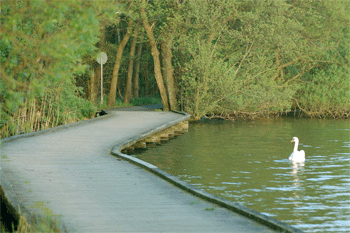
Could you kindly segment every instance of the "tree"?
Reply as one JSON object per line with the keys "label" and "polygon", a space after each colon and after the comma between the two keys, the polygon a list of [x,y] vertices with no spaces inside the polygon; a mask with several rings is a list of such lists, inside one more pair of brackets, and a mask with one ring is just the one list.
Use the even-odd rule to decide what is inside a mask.
{"label": "tree", "polygon": [[144,29],[145,29],[147,35],[151,46],[152,54],[154,61],[154,69],[156,81],[159,89],[162,100],[163,105],[163,109],[164,111],[168,111],[169,110],[169,106],[167,94],[163,78],[161,72],[161,68],[159,56],[159,52],[157,48],[155,39],[153,33],[152,28],[149,24],[145,9],[146,5],[146,1],[144,0],[142,2],[142,4],[140,9],[140,13]]}
{"label": "tree", "polygon": [[75,0],[70,2],[50,1],[6,1],[2,4],[1,15],[1,38],[0,43],[1,55],[0,59],[1,91],[0,95],[1,107],[0,126],[2,136],[15,134],[54,126],[92,114],[93,110],[88,102],[79,97],[80,89],[75,86],[75,77],[83,74],[88,67],[83,61],[84,56],[95,53],[95,45],[98,41],[99,21],[97,15],[93,14],[96,3]]}
{"label": "tree", "polygon": [[[178,74],[180,92],[183,109],[198,119],[205,115],[216,117],[239,117],[244,116],[255,117],[260,115],[277,114],[290,110],[297,96],[307,96],[306,92],[300,91],[309,85],[304,84],[315,78],[309,74],[319,70],[328,69],[333,63],[344,67],[337,75],[343,74],[341,80],[349,83],[348,65],[345,61],[349,56],[348,49],[343,46],[350,43],[344,38],[348,38],[349,7],[345,5],[345,1],[340,1],[334,4],[329,1],[306,2],[301,1],[201,1],[200,5],[194,0],[185,3],[181,9],[174,44],[174,57],[176,58],[175,75]],[[331,85],[331,78],[327,81],[314,83],[322,83],[322,87]],[[343,110],[348,105],[343,102]],[[309,101],[310,105],[317,102]],[[349,93],[345,89],[343,93]]]}
{"label": "tree", "polygon": [[143,32],[140,37],[140,41],[137,50],[135,63],[135,72],[133,80],[134,85],[133,86],[133,97],[135,98],[139,97],[139,83],[140,65],[141,55],[142,51],[143,41]]}
{"label": "tree", "polygon": [[350,58],[350,50],[348,45],[350,44],[350,29],[349,25],[350,19],[350,9],[348,1],[319,1],[313,2],[297,1],[293,2],[293,6],[294,18],[303,24],[302,34],[308,47],[305,53],[309,57],[309,61],[312,65],[310,69],[301,76],[298,81],[299,85],[296,94],[293,98],[294,102],[294,107],[299,109],[309,116],[324,117],[328,116],[336,118],[350,115],[350,68],[349,64]]}
{"label": "tree", "polygon": [[[203,116],[228,118],[239,117],[253,117],[286,112],[292,109],[299,109],[311,116],[325,116],[340,117],[350,115],[349,35],[350,9],[347,0],[331,1],[276,0],[270,1],[240,0],[188,0],[184,1],[172,0],[135,1],[111,0],[100,2],[80,0],[66,1],[13,1],[5,0],[1,10],[0,69],[0,126],[2,134],[15,134],[22,131],[36,130],[70,122],[92,115],[94,106],[83,98],[87,93],[92,102],[95,98],[94,84],[98,77],[91,74],[91,67],[96,66],[95,57],[99,48],[107,51],[110,58],[105,67],[105,84],[109,85],[108,106],[114,106],[116,98],[117,86],[124,86],[124,80],[117,77],[126,77],[125,102],[131,99],[132,67],[135,62],[135,67],[133,95],[138,97],[138,92],[147,94],[149,86],[153,94],[157,85],[165,110],[181,108],[198,120]],[[135,60],[136,36],[130,46],[128,41],[134,29],[134,21],[139,16],[150,45],[142,47],[142,38],[137,49]],[[122,56],[125,49],[130,56]],[[328,89],[332,86],[337,92]],[[143,78],[138,85],[139,76]]]}
{"label": "tree", "polygon": [[118,46],[115,63],[114,66],[113,70],[113,74],[111,82],[108,100],[108,106],[112,107],[115,103],[116,95],[118,80],[118,76],[121,63],[122,55],[124,49],[131,35],[131,33],[130,35],[132,29],[133,23],[134,22],[132,17],[131,16],[128,22],[128,27],[126,32],[122,40]]}
{"label": "tree", "polygon": [[176,93],[175,83],[173,74],[172,57],[172,50],[171,52],[173,37],[171,37],[166,40],[161,41],[162,52],[163,62],[164,66],[163,71],[166,82],[166,87],[169,99],[170,109],[173,110],[177,110],[177,106]]}
{"label": "tree", "polygon": [[164,2],[168,11],[166,12],[167,20],[164,24],[160,38],[162,51],[163,69],[164,77],[166,81],[167,93],[168,93],[170,108],[172,110],[177,110],[177,99],[176,95],[177,89],[175,85],[174,70],[172,63],[173,54],[172,53],[173,46],[175,35],[179,25],[179,9],[181,6],[179,2],[171,8],[167,2]]}
{"label": "tree", "polygon": [[125,94],[124,103],[129,103],[131,98],[132,86],[133,72],[134,56],[136,47],[136,43],[138,35],[138,30],[139,32],[138,26],[139,28],[139,23],[137,23],[134,30],[134,34],[129,55],[129,59],[128,70],[126,86],[125,90]]}

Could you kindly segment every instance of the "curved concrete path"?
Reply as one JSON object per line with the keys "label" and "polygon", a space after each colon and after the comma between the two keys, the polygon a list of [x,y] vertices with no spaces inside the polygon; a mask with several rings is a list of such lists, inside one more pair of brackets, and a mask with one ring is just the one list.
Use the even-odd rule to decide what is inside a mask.
{"label": "curved concrete path", "polygon": [[[185,120],[183,115],[171,112],[131,111],[109,111],[108,115],[81,123],[65,126],[35,134],[31,137],[20,137],[15,140],[4,139],[1,148],[1,168],[14,191],[12,198],[9,190],[5,190],[15,204],[16,198],[31,211],[37,211],[39,206],[48,208],[61,217],[61,221],[69,232],[201,232],[273,232],[270,229],[238,214],[203,200],[180,189],[160,178],[152,173],[129,162],[119,159],[111,154],[111,149],[115,146],[170,122]],[[2,180],[2,187],[6,185]]]}

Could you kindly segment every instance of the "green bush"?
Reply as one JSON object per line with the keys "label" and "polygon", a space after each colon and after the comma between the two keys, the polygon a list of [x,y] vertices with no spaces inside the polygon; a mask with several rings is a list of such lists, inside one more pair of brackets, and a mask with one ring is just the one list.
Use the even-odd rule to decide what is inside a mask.
{"label": "green bush", "polygon": [[304,83],[300,87],[295,98],[296,104],[303,112],[310,116],[323,117],[329,116],[336,118],[350,115],[350,82],[349,69],[343,66],[332,65],[327,69],[318,69],[312,74],[306,76]]}
{"label": "green bush", "polygon": [[200,49],[197,54],[193,54],[192,58],[189,62],[185,64],[183,74],[180,78],[181,94],[183,101],[184,111],[189,112],[194,119],[199,119],[205,115],[210,114],[215,114],[222,106],[223,101],[238,92],[242,84],[240,80],[235,79],[232,71],[230,71],[228,65],[221,59],[216,57],[213,53],[213,47],[204,45]]}

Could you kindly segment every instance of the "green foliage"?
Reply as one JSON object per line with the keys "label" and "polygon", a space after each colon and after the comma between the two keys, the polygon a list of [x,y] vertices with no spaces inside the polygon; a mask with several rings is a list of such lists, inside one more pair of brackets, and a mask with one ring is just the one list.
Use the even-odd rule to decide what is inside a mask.
{"label": "green foliage", "polygon": [[[277,114],[297,108],[311,116],[346,116],[350,115],[349,100],[349,81],[350,8],[347,0],[332,1],[276,0],[268,1],[246,0],[224,0],[220,1],[202,0],[177,1],[171,0],[155,0],[146,2],[146,12],[151,24],[157,43],[164,42],[172,48],[172,66],[174,73],[177,95],[180,105],[197,120],[203,116],[228,118]],[[103,2],[78,0],[68,1],[17,1],[3,0],[1,9],[0,68],[0,127],[1,137],[50,127],[91,117],[97,107],[86,100],[88,90],[97,89],[90,93],[92,101],[97,95],[99,73],[95,72],[96,76],[94,86],[90,82],[91,72],[100,68],[95,60],[96,47],[107,52],[108,60],[104,67],[104,89],[109,89],[119,39],[127,32],[127,23],[132,16],[136,23],[139,18],[140,1],[108,0]],[[156,93],[156,83],[154,79],[153,57],[145,35],[143,41],[140,71],[140,94],[146,96]],[[119,75],[118,94],[123,95],[129,57],[128,52],[124,52]],[[137,99],[132,101],[133,105],[143,105],[149,100]],[[130,44],[126,44],[125,50],[130,50]],[[121,100],[116,106],[124,106]],[[140,36],[145,32],[140,29]],[[158,49],[164,54],[159,44]]]}
{"label": "green foliage", "polygon": [[340,67],[336,65],[332,65],[327,69],[317,69],[314,73],[307,76],[305,82],[300,86],[295,100],[298,107],[304,111],[307,115],[321,117],[330,116],[336,118],[350,115],[350,83],[349,70],[344,67]]}
{"label": "green foliage", "polygon": [[[115,104],[112,108],[126,107],[135,106],[151,105],[160,104],[162,103],[161,98],[158,96],[154,96],[152,97],[144,97],[132,98],[130,102],[131,103],[124,103],[123,99],[117,98]],[[98,109],[106,109],[110,108],[107,104],[107,99],[104,99],[103,104],[99,104],[98,107]],[[95,107],[92,108],[95,109]],[[88,103],[90,103],[89,101]],[[88,109],[90,109],[89,107]]]}
{"label": "green foliage", "polygon": [[131,105],[135,106],[150,105],[161,104],[162,102],[161,98],[158,96],[156,97],[143,97],[135,98],[131,99]]}
{"label": "green foliage", "polygon": [[[115,104],[112,108],[126,107],[133,106],[129,103],[125,104],[123,100],[124,99],[116,98]],[[108,109],[112,107],[109,107],[107,103],[108,99],[106,98],[104,98],[103,101],[103,103],[99,102],[97,105],[97,108],[100,109]]]}
{"label": "green foliage", "polygon": [[215,113],[220,106],[220,103],[231,96],[237,93],[243,82],[236,80],[225,63],[220,59],[215,57],[214,48],[209,48],[204,46],[199,48],[198,54],[193,54],[191,61],[184,66],[183,74],[180,80],[181,80],[183,103],[187,112],[191,114],[194,119],[198,119],[206,114]]}
{"label": "green foliage", "polygon": [[83,74],[88,66],[83,63],[83,57],[88,54],[94,53],[96,43],[99,39],[99,20],[95,10],[96,3],[78,0],[70,1],[4,1],[1,16],[1,33],[0,46],[1,52],[0,61],[2,65],[0,71],[2,78],[0,84],[0,98],[1,110],[0,117],[1,121],[0,129],[2,137],[24,132],[58,125],[90,116],[93,110],[92,105],[80,97],[80,90],[75,87],[75,76]]}
{"label": "green foliage", "polygon": [[[210,116],[228,117],[237,116],[253,116],[275,114],[291,110],[296,99],[301,109],[310,115],[348,115],[350,110],[347,100],[348,96],[349,70],[349,12],[349,7],[344,0],[331,3],[327,1],[252,1],[201,1],[201,5],[196,1],[190,1],[182,6],[181,19],[171,19],[177,22],[178,37],[174,45],[175,54],[175,72],[179,75],[181,100],[184,110],[192,114],[193,118],[198,119],[205,115]],[[326,100],[320,93],[331,95],[332,91],[327,92],[330,86],[342,85],[343,89]],[[323,109],[310,111],[311,105],[316,109]],[[335,64],[337,68],[328,68]],[[324,71],[326,75],[318,71]]]}
{"label": "green foliage", "polygon": [[[253,2],[247,1],[242,2],[226,1],[220,2],[204,1],[199,5],[193,0],[186,9],[190,21],[185,19],[181,29],[182,33],[178,38],[178,44],[180,48],[178,56],[184,56],[185,60],[180,60],[177,66],[181,81],[180,86],[184,110],[192,114],[193,118],[198,119],[205,115],[213,116],[228,117],[236,115],[263,115],[289,110],[291,105],[291,96],[295,90],[291,85],[282,85],[286,78],[287,74],[281,77],[279,67],[275,65],[276,51],[281,51],[278,56],[291,60],[284,55],[296,48],[294,41],[289,40],[289,45],[281,40],[282,34],[286,38],[294,37],[291,32],[298,27],[298,23],[290,23],[282,13],[286,7],[285,3],[277,1],[272,3],[273,7],[267,3],[259,2],[252,7]],[[292,51],[289,57],[293,56]]]}

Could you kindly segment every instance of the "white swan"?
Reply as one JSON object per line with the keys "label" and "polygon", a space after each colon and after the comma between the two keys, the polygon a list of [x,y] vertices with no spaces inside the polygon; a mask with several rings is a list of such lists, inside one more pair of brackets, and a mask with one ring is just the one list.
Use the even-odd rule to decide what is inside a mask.
{"label": "white swan", "polygon": [[293,140],[292,138],[291,143],[293,142],[295,143],[293,152],[291,154],[289,157],[289,161],[290,160],[294,162],[304,162],[305,160],[305,152],[304,150],[298,151],[298,149],[299,139],[297,137],[293,137]]}

